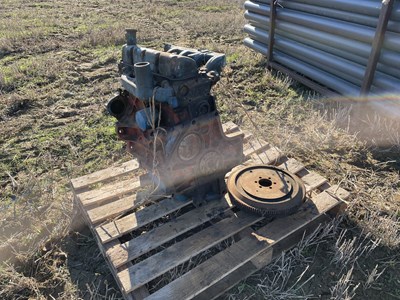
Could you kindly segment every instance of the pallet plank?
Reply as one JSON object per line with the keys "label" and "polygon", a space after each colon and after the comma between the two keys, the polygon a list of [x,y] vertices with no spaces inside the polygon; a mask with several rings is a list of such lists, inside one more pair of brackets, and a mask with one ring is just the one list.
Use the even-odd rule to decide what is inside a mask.
{"label": "pallet plank", "polygon": [[[130,292],[135,289],[143,285],[162,274],[186,261],[192,257],[208,249],[245,228],[254,224],[263,218],[245,213],[239,212],[237,217],[233,217],[225,219],[185,239],[146,259],[123,271],[117,274],[126,292]],[[178,299],[176,298],[163,298],[166,299]]]}
{"label": "pallet plank", "polygon": [[222,200],[223,201],[213,201],[186,213],[167,223],[153,229],[133,239],[122,244],[117,245],[107,251],[107,255],[115,267],[119,267],[125,263],[134,259],[150,251],[186,232],[216,217],[228,209],[229,205],[226,201]]}
{"label": "pallet plank", "polygon": [[310,172],[310,173],[302,177],[301,178],[305,184],[306,186],[310,187],[310,190],[313,190],[321,186],[326,183],[327,183],[327,179],[317,173],[313,172]]}
{"label": "pallet plank", "polygon": [[253,163],[262,164],[266,164],[273,165],[277,164],[282,157],[284,157],[284,155],[280,149],[276,147],[272,147],[268,149],[267,150],[260,153],[255,153],[251,155],[251,159],[255,162]]}
{"label": "pallet plank", "polygon": [[81,193],[77,195],[77,196],[85,208],[86,207],[92,205],[97,205],[102,204],[107,201],[133,192],[137,190],[140,186],[140,182],[134,179],[126,179],[121,181],[114,183],[107,184],[97,189],[92,190]]}
{"label": "pallet plank", "polygon": [[134,171],[139,168],[139,164],[136,159],[120,164],[121,165],[111,167],[107,169],[102,170],[77,178],[71,180],[71,182],[75,191],[89,186],[90,185],[110,180],[116,177],[125,175]]}
{"label": "pallet plank", "polygon": [[150,295],[147,299],[189,299],[199,294],[222,279],[259,255],[266,251],[273,251],[272,245],[278,242],[287,239],[292,239],[291,235],[300,231],[304,232],[304,227],[318,218],[323,214],[341,203],[327,192],[323,192],[312,199],[308,200],[308,205],[293,215],[283,218],[277,219],[256,231],[254,234],[243,239],[199,265],[171,283]]}
{"label": "pallet plank", "polygon": [[295,174],[305,169],[304,165],[300,162],[292,158],[291,158],[286,161],[287,162],[282,163],[279,167],[292,173]]}
{"label": "pallet plank", "polygon": [[122,218],[106,224],[100,225],[95,229],[102,243],[106,243],[123,235],[148,224],[168,214],[178,210],[182,208],[191,204],[191,201],[184,202],[169,198],[168,198],[161,201],[150,206],[146,207],[139,211],[128,215]]}
{"label": "pallet plank", "polygon": [[95,225],[103,221],[110,219],[130,210],[134,209],[142,205],[146,201],[143,199],[137,199],[136,195],[132,195],[114,201],[110,203],[105,204],[101,206],[92,208],[87,210],[87,213],[91,223]]}
{"label": "pallet plank", "polygon": [[268,143],[260,139],[257,139],[253,137],[248,140],[248,141],[245,145],[244,144],[243,153],[246,159],[249,159],[252,154],[259,153],[269,147]]}
{"label": "pallet plank", "polygon": [[222,125],[223,132],[226,134],[229,134],[235,132],[240,131],[240,129],[238,125],[231,121],[229,121],[223,124]]}
{"label": "pallet plank", "polygon": [[[211,300],[216,298],[222,294],[227,290],[238,284],[240,282],[245,278],[246,278],[260,269],[255,263],[254,265],[253,260],[246,263],[227,276],[222,280],[211,286],[193,298],[193,300]],[[260,261],[264,262],[268,262],[272,260],[273,254],[269,248],[267,251],[263,252],[257,257]]]}
{"label": "pallet plank", "polygon": [[[226,173],[225,178],[226,179],[234,172],[238,170],[244,166],[244,165],[257,164],[270,164],[280,160],[284,156],[281,151],[277,152],[275,147],[272,147],[266,150],[260,149],[260,147],[256,147],[258,148],[248,148],[250,149],[254,151],[255,152],[249,153],[249,154],[247,158],[251,158],[247,160],[240,165],[233,168],[230,172]],[[259,156],[260,155],[265,158],[268,157],[271,159],[263,163]]]}

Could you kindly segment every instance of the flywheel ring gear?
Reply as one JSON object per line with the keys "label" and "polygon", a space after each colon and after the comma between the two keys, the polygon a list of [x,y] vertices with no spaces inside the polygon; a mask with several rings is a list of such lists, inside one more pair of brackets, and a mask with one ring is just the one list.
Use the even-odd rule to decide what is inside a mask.
{"label": "flywheel ring gear", "polygon": [[246,210],[265,216],[284,216],[294,213],[301,205],[305,201],[306,191],[304,184],[297,176],[287,171],[276,167],[264,165],[250,165],[233,172],[228,178],[227,183],[228,191],[231,201]]}

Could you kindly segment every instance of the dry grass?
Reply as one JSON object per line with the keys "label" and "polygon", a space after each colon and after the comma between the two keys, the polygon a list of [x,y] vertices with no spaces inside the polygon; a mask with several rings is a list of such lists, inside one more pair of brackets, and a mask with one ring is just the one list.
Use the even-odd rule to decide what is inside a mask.
{"label": "dry grass", "polygon": [[352,278],[353,268],[350,268],[347,273],[342,276],[339,280],[331,289],[331,299],[334,300],[349,300],[354,298],[356,294],[356,291],[359,286],[359,284],[355,285],[352,283]]}
{"label": "dry grass", "polygon": [[[398,153],[400,146],[398,120],[373,112],[357,99],[323,99],[282,74],[265,70],[265,60],[242,45],[242,1],[216,0],[193,1],[189,0],[127,1],[118,0],[25,2],[20,0],[2,0],[0,15],[0,221],[0,299],[117,299],[121,297],[94,240],[89,233],[81,234],[68,233],[73,211],[68,179],[103,168],[115,162],[129,159],[115,136],[112,119],[105,114],[104,104],[119,86],[116,63],[119,59],[125,27],[138,27],[140,44],[161,49],[164,41],[185,46],[208,48],[226,53],[228,63],[222,81],[214,88],[223,122],[233,121],[303,162],[307,167],[324,175],[332,183],[337,183],[353,192],[347,216],[342,221],[329,224],[303,240],[298,246],[223,296],[230,299],[305,299],[315,297],[339,299],[398,299],[400,295],[398,280],[400,266],[399,259],[400,163]],[[155,288],[178,276],[207,257],[205,253],[155,282]]]}

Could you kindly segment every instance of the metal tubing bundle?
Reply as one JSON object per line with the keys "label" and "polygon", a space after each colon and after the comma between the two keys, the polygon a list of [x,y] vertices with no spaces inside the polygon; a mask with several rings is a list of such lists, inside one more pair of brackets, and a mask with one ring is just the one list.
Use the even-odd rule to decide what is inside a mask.
{"label": "metal tubing bundle", "polygon": [[[273,42],[270,41],[271,11],[270,0],[245,1],[245,17],[249,24],[244,25],[244,31],[250,36],[244,40],[244,44],[254,50],[272,58],[268,58],[269,62],[276,62],[329,88],[342,94],[359,95],[364,82],[367,67],[371,58],[376,37],[376,27],[381,26],[379,18],[382,4],[380,0],[367,0],[359,1],[337,0],[280,0],[276,5],[276,15],[273,27]],[[390,0],[394,1],[390,16],[380,50],[380,54],[373,70],[373,80],[371,86],[367,88],[375,93],[400,91],[400,0]],[[272,51],[267,50],[270,43]]]}

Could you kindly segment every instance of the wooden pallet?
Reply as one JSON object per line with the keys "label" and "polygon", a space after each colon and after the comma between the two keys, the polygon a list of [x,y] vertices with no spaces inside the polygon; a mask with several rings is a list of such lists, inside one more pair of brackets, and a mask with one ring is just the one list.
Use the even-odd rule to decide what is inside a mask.
{"label": "wooden pallet", "polygon": [[[344,200],[349,196],[348,192],[337,186],[330,186],[326,179],[317,173],[306,170],[302,164],[294,159],[288,158],[278,149],[255,137],[250,133],[244,131],[245,137],[244,153],[247,160],[245,164],[256,162],[277,165],[298,175],[305,182],[308,199],[298,212],[288,217],[275,219],[267,223],[262,217],[250,214],[233,207],[227,197],[218,201],[214,201],[197,208],[192,205],[191,201],[183,202],[168,198],[160,199],[149,204],[136,197],[136,192],[141,188],[137,174],[138,164],[135,160],[104,170],[71,180],[76,204],[84,217],[86,224],[90,227],[107,262],[123,294],[126,299],[214,299],[228,289],[269,263],[283,251],[295,246],[305,233],[310,233],[320,224],[329,220],[329,215],[334,215],[345,208]],[[147,288],[175,267],[187,266],[186,262],[197,257],[202,257],[203,261],[181,275],[157,290]],[[237,125],[230,122],[223,125],[226,135],[237,134],[240,130]],[[222,244],[227,240],[235,242]]]}

